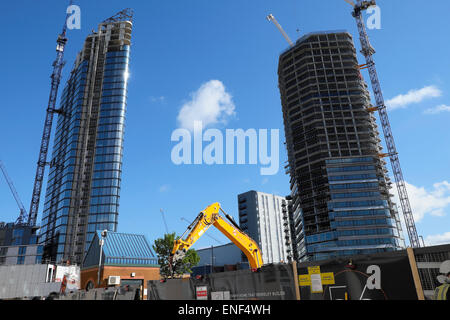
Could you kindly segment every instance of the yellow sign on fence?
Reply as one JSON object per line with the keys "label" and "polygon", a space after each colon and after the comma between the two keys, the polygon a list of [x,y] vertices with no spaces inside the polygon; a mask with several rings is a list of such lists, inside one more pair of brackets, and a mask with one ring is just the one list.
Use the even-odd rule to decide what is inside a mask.
{"label": "yellow sign on fence", "polygon": [[320,273],[320,266],[315,267],[308,267],[308,274],[304,275],[299,275],[299,286],[311,286],[311,293],[323,293],[323,285],[331,285],[335,283],[334,273]]}

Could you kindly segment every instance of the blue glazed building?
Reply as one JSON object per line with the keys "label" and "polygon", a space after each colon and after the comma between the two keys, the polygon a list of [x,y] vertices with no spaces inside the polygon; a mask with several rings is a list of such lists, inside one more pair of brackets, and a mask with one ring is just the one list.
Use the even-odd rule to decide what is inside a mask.
{"label": "blue glazed building", "polygon": [[[145,298],[147,294],[147,282],[150,280],[160,280],[160,267],[148,241],[144,235],[111,232],[107,232],[102,236],[102,231],[96,231],[83,261],[81,268],[81,278],[80,285],[82,289],[88,290],[96,287],[125,286],[133,286],[141,289],[142,298]],[[99,240],[103,240],[102,245]]]}
{"label": "blue glazed building", "polygon": [[77,57],[61,98],[61,113],[58,117],[41,226],[40,243],[44,245],[44,261],[59,263],[63,261],[80,264],[94,236],[96,230],[116,231],[118,222],[126,107],[129,70],[132,23],[127,17],[116,16],[100,24],[98,30],[87,37],[82,50]]}

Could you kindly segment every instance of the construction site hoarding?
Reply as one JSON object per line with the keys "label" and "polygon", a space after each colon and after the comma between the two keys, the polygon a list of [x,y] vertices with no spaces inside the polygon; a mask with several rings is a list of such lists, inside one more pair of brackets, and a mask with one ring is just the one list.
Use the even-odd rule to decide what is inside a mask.
{"label": "construction site hoarding", "polygon": [[298,265],[298,280],[300,288],[300,300],[418,300],[420,296],[414,276],[414,270],[415,260],[412,265],[407,250],[373,255],[356,256],[349,258],[303,263]]}
{"label": "construction site hoarding", "polygon": [[312,262],[268,265],[263,267],[260,271],[243,270],[215,273],[200,278],[172,279],[161,281],[148,281],[148,299],[153,300],[422,300],[431,299],[435,288],[440,285],[436,278],[439,273],[439,267],[443,261],[450,260],[450,245],[438,246],[403,250],[369,255],[363,255]]}
{"label": "construction site hoarding", "polygon": [[88,291],[84,290],[77,291],[68,293],[64,295],[60,295],[57,300],[106,300],[142,300],[142,294],[139,288],[131,286],[121,286],[119,287],[114,287],[93,289]]}
{"label": "construction site hoarding", "polygon": [[10,266],[0,266],[0,299],[12,299],[28,297],[45,296],[52,292],[60,292],[61,282],[58,283],[51,281],[51,275],[53,268],[51,265],[12,265]]}
{"label": "construction site hoarding", "polygon": [[173,279],[168,279],[165,281],[148,281],[148,294],[147,296],[149,300],[295,300],[296,296],[295,291],[294,272],[291,264],[275,264],[265,266],[255,273],[250,270],[241,270],[228,272],[214,273],[201,278]]}

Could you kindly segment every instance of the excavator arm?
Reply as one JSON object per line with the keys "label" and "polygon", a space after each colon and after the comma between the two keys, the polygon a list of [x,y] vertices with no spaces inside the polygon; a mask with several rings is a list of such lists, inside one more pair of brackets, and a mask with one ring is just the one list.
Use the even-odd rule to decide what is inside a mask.
{"label": "excavator arm", "polygon": [[[213,225],[237,246],[247,256],[251,269],[260,269],[263,264],[260,248],[256,242],[241,230],[231,217],[222,210],[219,203],[214,203],[201,212],[194,221],[188,228],[180,239],[175,240],[173,249],[169,260],[171,266],[178,261],[182,259],[191,246]],[[225,220],[220,214],[221,210],[229,221]],[[188,235],[184,238],[183,238],[186,234]]]}

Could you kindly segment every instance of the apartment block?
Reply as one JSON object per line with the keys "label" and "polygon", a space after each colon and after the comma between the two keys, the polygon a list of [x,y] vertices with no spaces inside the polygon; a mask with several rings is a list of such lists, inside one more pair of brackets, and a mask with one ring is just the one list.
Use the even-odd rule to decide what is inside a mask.
{"label": "apartment block", "polygon": [[370,110],[371,104],[368,87],[360,72],[356,51],[352,37],[347,31],[327,31],[307,34],[299,39],[296,44],[280,55],[278,73],[289,166],[291,196],[292,200],[290,213],[293,223],[293,244],[295,259],[299,261],[321,260],[336,257],[398,250],[404,245],[398,212],[390,194],[392,185],[384,159],[380,156],[383,152],[376,119]]}
{"label": "apartment block", "polygon": [[291,261],[293,257],[290,224],[288,213],[288,200],[284,197],[256,191],[250,191],[239,195],[238,194],[239,215],[239,224],[242,230],[258,243],[262,252],[262,257],[265,264],[285,262]]}

